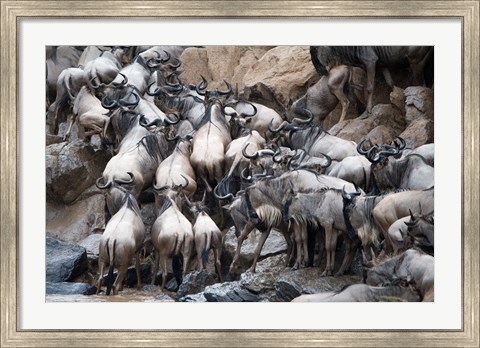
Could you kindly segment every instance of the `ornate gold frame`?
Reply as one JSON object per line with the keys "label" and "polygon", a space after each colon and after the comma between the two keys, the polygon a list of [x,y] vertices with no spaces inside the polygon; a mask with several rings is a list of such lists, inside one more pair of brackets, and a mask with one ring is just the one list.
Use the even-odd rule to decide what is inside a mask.
{"label": "ornate gold frame", "polygon": [[[480,224],[479,187],[479,99],[479,1],[418,1],[405,3],[400,1],[156,1],[7,1],[1,0],[1,134],[1,221],[0,257],[1,261],[1,347],[33,346],[88,347],[98,346],[199,346],[203,347],[226,346],[270,346],[274,347],[299,346],[379,346],[418,346],[479,347],[479,296],[479,235],[478,228]],[[463,169],[462,226],[463,234],[463,329],[456,331],[337,331],[333,332],[321,331],[200,331],[134,332],[116,331],[18,331],[17,326],[17,265],[18,259],[17,230],[18,226],[17,177],[17,55],[17,20],[24,17],[144,17],[153,17],[280,17],[414,17],[419,18],[454,17],[463,20]]]}

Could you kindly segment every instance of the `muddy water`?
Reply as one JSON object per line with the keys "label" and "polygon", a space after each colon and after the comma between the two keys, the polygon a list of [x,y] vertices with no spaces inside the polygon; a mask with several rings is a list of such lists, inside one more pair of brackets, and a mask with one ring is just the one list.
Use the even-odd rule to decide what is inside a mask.
{"label": "muddy water", "polygon": [[103,293],[96,295],[88,295],[90,296],[82,295],[46,295],[46,303],[61,302],[143,302],[147,303],[156,302],[174,302],[174,299],[170,296],[174,296],[174,293],[166,292],[162,293],[160,290],[156,291],[147,291],[126,288],[117,295],[113,296],[114,295],[107,296]]}

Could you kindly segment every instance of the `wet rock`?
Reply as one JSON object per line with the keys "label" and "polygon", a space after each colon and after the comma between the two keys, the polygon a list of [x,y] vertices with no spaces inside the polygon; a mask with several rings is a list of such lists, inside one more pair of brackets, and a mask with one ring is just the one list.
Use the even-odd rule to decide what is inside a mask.
{"label": "wet rock", "polygon": [[429,119],[433,121],[434,109],[434,103],[433,92],[430,88],[424,87],[407,87],[404,92],[406,99],[405,101],[406,119],[409,124],[415,120],[419,118],[425,118]]}
{"label": "wet rock", "polygon": [[46,237],[46,282],[63,282],[72,280],[87,270],[88,263],[87,262],[87,254],[85,248],[74,244],[66,244],[52,238]]}
{"label": "wet rock", "polygon": [[434,123],[432,119],[422,118],[422,117],[412,121],[406,129],[399,136],[403,138],[406,143],[406,147],[412,149],[420,146],[426,144],[434,142]]}
{"label": "wet rock", "polygon": [[96,293],[96,287],[86,283],[82,283],[60,282],[61,283],[53,282],[46,282],[46,294],[49,295],[53,294],[64,295],[76,295],[74,294],[83,295],[92,295]]}
{"label": "wet rock", "polygon": [[198,294],[188,295],[179,299],[178,298],[178,302],[207,302],[207,300],[203,294],[204,293],[200,293]]}
{"label": "wet rock", "polygon": [[102,234],[92,234],[79,242],[78,244],[86,249],[88,258],[91,259],[98,259],[99,253],[99,243],[102,236]]}
{"label": "wet rock", "polygon": [[320,268],[312,267],[296,270],[286,270],[281,274],[275,284],[276,295],[278,300],[288,302],[302,294],[309,294],[330,291],[338,291],[347,285],[361,282],[361,277],[355,276],[325,277],[319,277],[322,272]]}
{"label": "wet rock", "polygon": [[258,302],[260,298],[256,295],[249,291],[241,287],[238,281],[236,282],[219,283],[211,286],[207,287],[203,293],[204,296],[208,302]]}
{"label": "wet rock", "polygon": [[278,111],[283,112],[288,104],[292,102],[305,93],[308,86],[314,83],[320,78],[316,72],[311,61],[309,47],[291,46],[278,46],[266,52],[255,64],[253,64],[244,76],[245,89],[244,94],[246,99],[255,102],[261,103]]}
{"label": "wet rock", "polygon": [[172,297],[166,294],[159,294],[154,297],[155,300],[163,302],[175,302],[173,298],[172,300]]}
{"label": "wet rock", "polygon": [[165,286],[165,290],[166,289],[169,291],[176,292],[179,287],[179,286],[175,278],[174,277],[172,278],[166,282]]}
{"label": "wet rock", "polygon": [[269,257],[264,260],[257,263],[256,273],[251,273],[249,270],[241,274],[240,285],[244,288],[255,294],[266,294],[275,290],[275,283],[280,275],[285,269],[285,261],[286,255],[276,255],[278,256]]}
{"label": "wet rock", "polygon": [[[124,286],[130,288],[136,288],[137,284],[137,279],[135,266],[130,266],[127,271],[123,283]],[[141,264],[140,271],[142,284],[150,284],[151,280],[151,273],[152,273],[150,264]],[[108,267],[106,267],[103,279],[104,284],[106,284],[108,269]],[[115,280],[118,274],[116,269],[113,276]]]}
{"label": "wet rock", "polygon": [[110,157],[110,156],[105,150],[96,150],[92,145],[78,140],[70,143],[62,143],[49,145],[46,149],[46,185],[47,199],[54,202],[70,204],[79,197],[81,193],[94,184],[95,180],[101,175]]}
{"label": "wet rock", "polygon": [[182,282],[177,291],[176,298],[178,299],[187,295],[199,293],[205,289],[205,287],[216,283],[217,282],[217,278],[216,274],[208,272],[206,269],[201,271],[195,271],[191,272],[185,276]]}
{"label": "wet rock", "polygon": [[96,233],[103,232],[105,225],[105,215],[104,210],[105,202],[104,197],[94,186],[90,189],[83,193],[75,203],[69,205],[65,204],[47,201],[46,218],[46,235],[53,237],[65,242],[72,243],[78,243],[91,235]]}
{"label": "wet rock", "polygon": [[[261,260],[267,257],[286,252],[287,245],[282,234],[276,230],[272,230],[263,247],[259,259]],[[258,242],[259,232],[256,232],[258,235],[256,236],[255,243],[251,243],[250,237],[245,240],[241,248],[240,258],[239,258],[236,269],[236,273],[241,273],[250,267],[253,262],[254,252]],[[225,256],[232,260],[237,247],[237,239],[235,235],[235,229],[233,226],[226,234],[224,241],[224,245],[223,252]]]}

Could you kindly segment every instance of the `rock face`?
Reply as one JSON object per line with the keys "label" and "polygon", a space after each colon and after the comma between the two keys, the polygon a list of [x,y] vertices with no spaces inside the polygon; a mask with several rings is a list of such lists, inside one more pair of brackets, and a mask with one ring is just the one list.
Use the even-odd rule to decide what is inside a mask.
{"label": "rock face", "polygon": [[379,126],[383,126],[386,128],[390,129],[392,134],[399,134],[404,128],[404,118],[399,109],[390,104],[380,104],[373,107],[372,111],[372,115],[365,119],[358,119],[346,120],[333,126],[329,131],[331,135],[335,135],[341,138],[354,141],[358,143],[361,139],[368,138],[367,136],[373,129]]}
{"label": "rock face", "polygon": [[247,100],[260,103],[279,111],[283,112],[288,104],[289,104],[305,93],[308,86],[314,83],[320,78],[316,72],[311,61],[309,47],[289,46],[278,46],[268,51],[259,61],[251,66],[244,77],[245,88],[244,95]]}
{"label": "rock face", "polygon": [[406,141],[406,147],[412,149],[425,144],[434,142],[434,124],[433,120],[426,118],[421,117],[411,122],[407,128],[399,135]]}
{"label": "rock face", "polygon": [[217,46],[207,46],[203,48],[189,47],[182,54],[180,58],[182,62],[182,73],[181,78],[183,82],[194,84],[201,82],[201,75],[205,77],[209,83],[208,89],[212,89],[216,88],[225,89],[224,79],[230,83],[236,92],[241,95],[243,94],[244,84],[244,76],[250,67],[258,61],[270,47],[261,47]]}
{"label": "rock face", "polygon": [[91,285],[87,283],[76,283],[64,282],[58,283],[46,282],[46,294],[48,295],[52,294],[71,295],[79,294],[80,295],[92,295],[96,293],[96,287]]}
{"label": "rock face", "polygon": [[77,243],[94,233],[103,232],[105,225],[104,207],[105,203],[104,195],[92,189],[91,196],[79,200],[73,204],[67,205],[47,202],[47,211],[46,232],[48,236],[53,237],[65,242],[72,243]]}
{"label": "rock face", "polygon": [[205,270],[190,272],[183,280],[177,291],[176,298],[178,299],[188,295],[195,294],[201,292],[208,286],[217,283],[217,276]]}
{"label": "rock face", "polygon": [[[271,256],[286,252],[287,246],[286,242],[282,234],[276,230],[272,230],[263,247],[259,259],[259,261],[269,256]],[[237,268],[235,273],[240,273],[248,269],[252,265],[255,249],[257,245],[257,242],[253,243],[247,238],[242,245],[240,257],[237,264]],[[232,260],[237,247],[237,239],[235,235],[235,228],[233,227],[226,233],[224,241],[223,254],[225,259]],[[255,240],[258,241],[259,234]]]}
{"label": "rock face", "polygon": [[85,248],[74,244],[66,244],[52,238],[46,237],[46,280],[49,282],[63,282],[72,280],[84,272],[87,268],[87,254]]}
{"label": "rock face", "polygon": [[208,302],[257,302],[261,299],[258,296],[245,289],[240,286],[238,282],[229,282],[223,283],[215,284],[206,288],[203,294]]}
{"label": "rock face", "polygon": [[100,177],[110,157],[105,150],[97,150],[91,145],[82,141],[74,141],[76,142],[53,144],[46,147],[46,186],[47,198],[51,201],[65,203],[69,204],[79,197],[81,193],[92,185],[98,177]]}
{"label": "rock face", "polygon": [[409,87],[404,90],[406,100],[405,101],[406,119],[409,124],[415,120],[419,118],[425,118],[433,120],[434,110],[434,105],[433,92],[430,88],[424,87]]}

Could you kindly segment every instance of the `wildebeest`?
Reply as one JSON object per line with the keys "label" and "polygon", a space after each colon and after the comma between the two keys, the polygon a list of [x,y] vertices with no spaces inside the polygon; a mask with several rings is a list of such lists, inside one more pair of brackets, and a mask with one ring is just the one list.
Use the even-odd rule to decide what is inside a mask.
{"label": "wildebeest", "polygon": [[391,285],[385,287],[377,286],[373,286],[365,284],[353,284],[344,288],[338,292],[329,292],[314,294],[305,294],[295,298],[290,302],[420,302],[422,298],[418,291],[413,286]]}
{"label": "wildebeest", "polygon": [[223,243],[224,233],[222,233],[218,227],[208,214],[207,208],[205,204],[205,193],[202,202],[190,202],[187,197],[185,197],[190,210],[193,214],[195,222],[193,226],[194,239],[195,248],[197,256],[198,268],[200,270],[206,269],[206,264],[208,261],[208,255],[211,248],[213,251],[215,268],[220,282],[223,282],[223,277],[221,271],[221,258]]}
{"label": "wildebeest", "polygon": [[[73,107],[73,113],[70,118],[68,128],[64,136],[64,140],[68,139],[75,119],[78,115],[78,122],[81,129],[86,137],[96,134],[102,134],[105,126],[109,120],[109,117],[107,116],[108,110],[102,107],[102,103],[94,94],[88,86],[84,86],[77,95]],[[85,131],[87,128],[89,131]]]}
{"label": "wildebeest", "polygon": [[208,192],[212,191],[211,184],[215,185],[219,183],[224,175],[225,165],[225,149],[231,141],[230,130],[222,110],[221,100],[217,100],[219,96],[228,96],[232,91],[231,86],[227,84],[227,91],[215,91],[220,94],[209,101],[210,95],[213,91],[207,91],[201,92],[198,84],[196,90],[204,94],[208,93],[207,105],[204,116],[195,133],[192,140],[192,152],[190,158],[192,166]]}
{"label": "wildebeest", "polygon": [[[170,258],[182,257],[183,261],[183,267],[182,274],[184,277],[189,269],[194,243],[194,237],[192,225],[182,213],[173,200],[169,197],[158,192],[158,198],[156,203],[157,217],[152,227],[151,238],[155,251],[155,261],[153,269],[152,285],[154,284],[159,264],[162,272],[162,277],[161,290],[165,287],[167,275],[167,263]],[[178,279],[179,285],[182,280]]]}
{"label": "wildebeest", "polygon": [[359,86],[353,83],[351,67],[343,65],[333,67],[329,72],[327,76],[323,76],[317,83],[310,87],[304,95],[293,103],[288,112],[289,119],[300,116],[308,117],[304,110],[308,110],[314,114],[313,124],[321,126],[324,119],[335,109],[339,102],[342,104],[342,112],[338,122],[342,122],[345,118],[350,104],[348,97],[348,91],[350,86],[356,89],[362,89],[363,86]]}
{"label": "wildebeest", "polygon": [[407,228],[407,233],[413,240],[413,244],[427,253],[433,256],[434,252],[434,221],[433,212],[425,213],[426,214],[418,213],[413,214],[410,210],[410,215],[404,223]]}
{"label": "wildebeest", "polygon": [[333,269],[335,261],[335,253],[338,236],[343,233],[346,246],[345,256],[342,264],[336,275],[343,275],[348,269],[352,261],[358,245],[357,239],[350,223],[348,219],[348,215],[344,214],[345,206],[354,196],[361,194],[355,190],[353,193],[346,193],[343,189],[341,190],[323,187],[319,190],[309,190],[302,192],[291,193],[285,204],[284,211],[284,218],[288,221],[292,220],[294,222],[295,236],[295,240],[297,244],[297,264],[302,267],[302,262],[308,260],[307,249],[307,229],[308,225],[314,226],[316,229],[323,228],[325,233],[326,266],[324,271],[321,276],[329,276],[333,274]]}
{"label": "wildebeest", "polygon": [[412,212],[433,211],[434,209],[434,187],[424,190],[411,190],[388,194],[376,205],[372,212],[372,215],[376,223],[385,238],[384,252],[388,255],[392,250],[392,244],[388,232],[389,227],[397,220],[410,214],[410,209]]}
{"label": "wildebeest", "polygon": [[389,285],[399,279],[405,279],[415,281],[417,288],[422,292],[423,301],[430,302],[434,300],[434,257],[415,249],[409,249],[400,255],[393,257],[382,262],[373,262],[368,264],[369,268],[365,275],[364,283],[375,286]]}
{"label": "wildebeest", "polygon": [[311,46],[310,50],[312,62],[319,74],[326,75],[331,68],[342,64],[359,67],[366,70],[367,76],[366,90],[368,95],[366,111],[361,117],[365,117],[371,114],[373,103],[373,94],[374,88],[376,67],[382,68],[387,84],[393,89],[393,81],[390,75],[388,68],[401,67],[410,66],[413,78],[412,84],[417,85],[425,85],[423,74],[425,67],[433,55],[433,47],[429,46]]}
{"label": "wildebeest", "polygon": [[[119,190],[123,196],[121,207],[115,215],[109,221],[101,238],[99,246],[99,258],[98,262],[100,275],[98,281],[97,294],[100,292],[103,280],[104,267],[109,264],[108,279],[106,294],[109,295],[113,284],[113,294],[116,295],[123,287],[123,281],[134,254],[136,257],[137,288],[141,287],[140,265],[139,252],[143,244],[145,233],[145,227],[141,217],[140,210],[134,197],[126,190],[119,185],[113,183],[111,190]],[[114,283],[113,281],[113,274],[114,268],[118,268],[118,274]]]}
{"label": "wildebeest", "polygon": [[394,189],[408,189],[412,190],[421,189],[426,189],[434,186],[434,168],[428,164],[422,156],[417,154],[411,154],[397,160],[393,156],[399,155],[400,151],[404,148],[405,144],[403,138],[399,138],[399,144],[394,140],[395,146],[383,145],[379,151],[375,148],[368,151],[362,149],[364,141],[360,142],[357,147],[358,152],[366,157],[371,163],[371,173],[372,185],[381,192]]}

